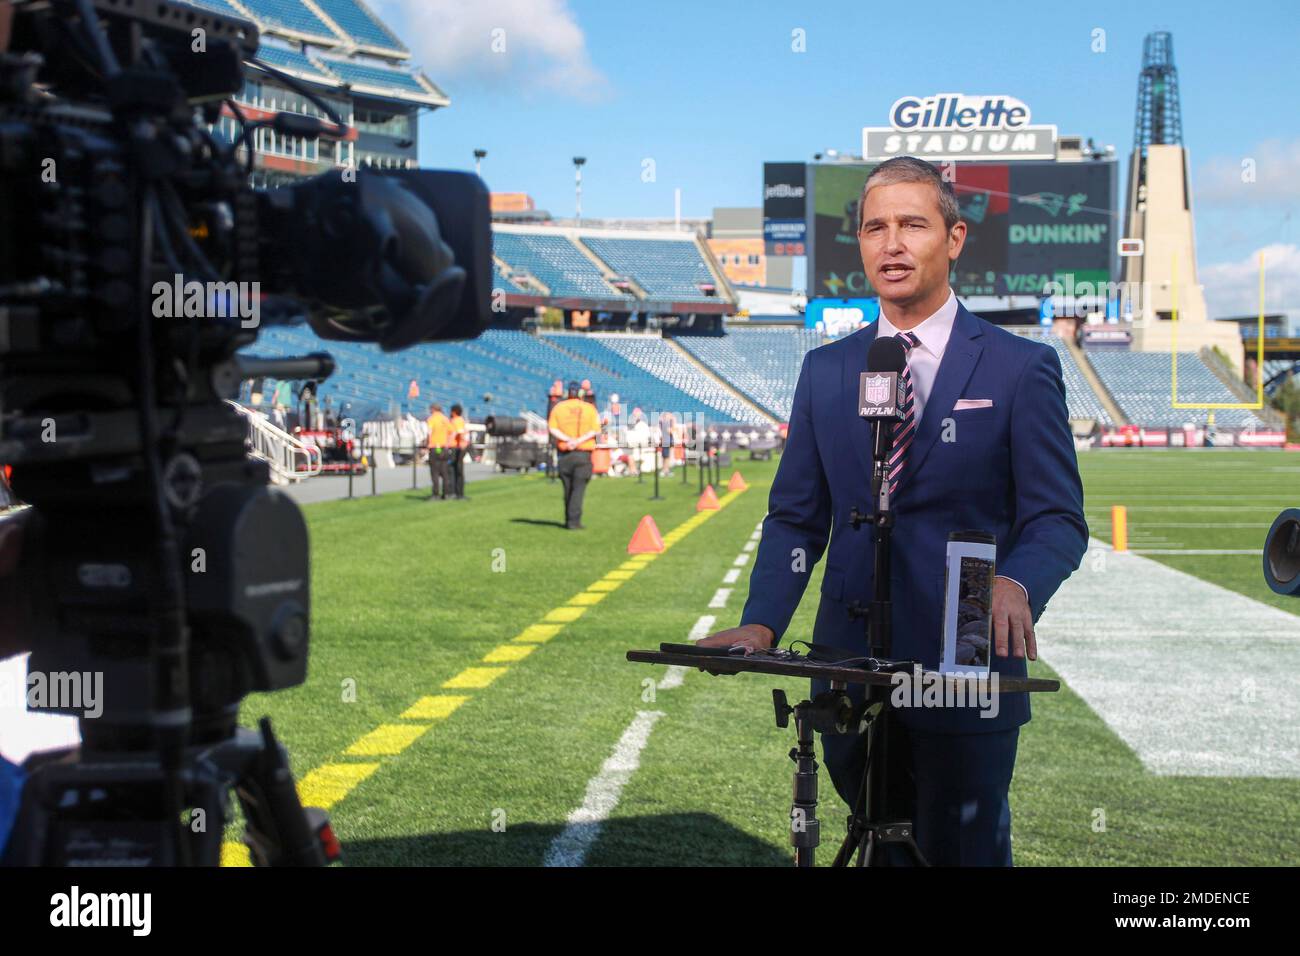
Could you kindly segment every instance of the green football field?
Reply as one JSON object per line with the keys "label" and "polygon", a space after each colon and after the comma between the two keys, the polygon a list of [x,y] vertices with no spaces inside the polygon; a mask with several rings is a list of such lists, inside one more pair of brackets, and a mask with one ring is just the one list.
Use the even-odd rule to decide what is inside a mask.
{"label": "green football field", "polygon": [[[750,488],[724,497],[722,509],[696,518],[697,479],[664,481],[661,501],[650,501],[651,486],[627,479],[594,481],[588,490],[584,532],[560,529],[561,489],[540,476],[507,476],[470,484],[471,501],[432,502],[416,491],[308,506],[313,568],[313,629],[309,680],[303,687],[248,699],[244,720],[268,713],[289,750],[304,801],[328,806],[348,865],[681,865],[786,865],[793,733],[773,725],[771,690],[784,685],[794,701],[806,684],[747,675],[723,678],[626,662],[625,650],[685,641],[704,615],[715,617],[714,629],[735,624],[746,599],[752,552],[744,550],[762,519],[776,462],[737,464]],[[1023,729],[1011,799],[1017,865],[1173,865],[1297,863],[1300,781],[1286,777],[1156,776],[1069,686],[1035,702],[1033,721]],[[1094,538],[1109,542],[1110,505],[1126,504],[1133,550],[1258,550],[1276,513],[1300,502],[1300,456],[1280,453],[1117,450],[1081,454],[1088,520]],[[1300,602],[1274,595],[1263,582],[1258,555],[1149,555],[1154,559],[1295,615]],[[626,546],[639,519],[651,514],[671,546],[653,559],[629,559]],[[821,863],[830,862],[846,812],[823,773]],[[819,566],[787,638],[809,637],[816,607]],[[1040,661],[1030,674],[1057,676]],[[1051,661],[1050,637],[1039,648]]]}

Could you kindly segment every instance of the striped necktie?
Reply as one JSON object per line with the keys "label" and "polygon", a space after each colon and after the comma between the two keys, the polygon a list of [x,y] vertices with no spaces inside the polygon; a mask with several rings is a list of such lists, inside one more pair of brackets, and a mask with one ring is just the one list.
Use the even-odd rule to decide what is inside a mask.
{"label": "striped necktie", "polygon": [[[893,438],[893,447],[888,463],[889,490],[891,497],[896,493],[899,484],[898,480],[906,461],[907,452],[915,436],[916,422],[912,381],[910,371],[910,365],[905,363],[901,376],[903,396],[899,406],[901,417],[894,425]],[[905,354],[910,356],[910,350],[920,344],[919,338],[913,332],[901,332],[896,335],[904,347]]]}

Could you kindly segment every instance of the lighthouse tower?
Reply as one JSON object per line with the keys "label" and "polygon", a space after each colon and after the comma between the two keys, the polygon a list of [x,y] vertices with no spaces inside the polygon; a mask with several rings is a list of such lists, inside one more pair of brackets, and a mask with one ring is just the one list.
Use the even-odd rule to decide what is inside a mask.
{"label": "lighthouse tower", "polygon": [[[1129,296],[1123,307],[1132,313],[1134,350],[1168,352],[1174,344],[1179,351],[1195,351],[1204,346],[1219,346],[1229,357],[1240,375],[1244,356],[1239,330],[1234,324],[1209,321],[1203,290],[1198,281],[1188,156],[1183,144],[1177,72],[1173,58],[1172,35],[1166,31],[1146,35],[1138,91],[1133,152],[1129,172],[1124,237],[1141,240],[1142,253],[1125,257],[1123,276]],[[1176,330],[1172,319],[1177,308]]]}

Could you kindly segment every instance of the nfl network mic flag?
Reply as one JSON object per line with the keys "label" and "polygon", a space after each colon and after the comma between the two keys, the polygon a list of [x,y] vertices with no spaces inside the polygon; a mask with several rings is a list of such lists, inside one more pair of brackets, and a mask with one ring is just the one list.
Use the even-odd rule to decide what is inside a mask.
{"label": "nfl network mic flag", "polygon": [[865,418],[899,418],[898,407],[901,399],[900,390],[901,385],[899,372],[868,372],[861,373],[860,385],[859,416]]}

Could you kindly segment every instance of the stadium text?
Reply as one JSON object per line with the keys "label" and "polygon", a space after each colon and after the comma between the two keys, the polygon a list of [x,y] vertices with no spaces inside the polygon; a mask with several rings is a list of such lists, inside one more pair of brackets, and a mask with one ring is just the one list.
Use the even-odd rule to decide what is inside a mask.
{"label": "stadium text", "polygon": [[1021,100],[1007,96],[974,96],[959,94],[939,94],[925,99],[906,97],[896,100],[890,110],[890,122],[894,128],[901,131],[958,129],[963,130],[1013,130],[1021,128],[1029,122],[1030,110]]}

